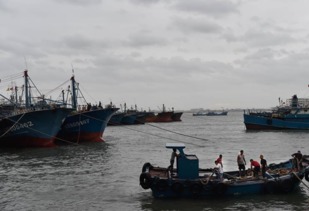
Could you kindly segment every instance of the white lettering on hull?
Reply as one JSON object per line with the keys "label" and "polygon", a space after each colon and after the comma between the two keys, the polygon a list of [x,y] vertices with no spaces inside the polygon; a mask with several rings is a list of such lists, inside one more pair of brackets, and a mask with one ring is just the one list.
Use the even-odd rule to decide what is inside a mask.
{"label": "white lettering on hull", "polygon": [[30,121],[23,123],[19,123],[13,126],[11,130],[12,131],[16,131],[26,128],[30,128],[34,126],[34,124]]}
{"label": "white lettering on hull", "polygon": [[84,125],[89,124],[90,120],[88,119],[86,119],[78,122],[74,122],[66,124],[64,127],[68,129],[68,128],[72,128],[77,127]]}

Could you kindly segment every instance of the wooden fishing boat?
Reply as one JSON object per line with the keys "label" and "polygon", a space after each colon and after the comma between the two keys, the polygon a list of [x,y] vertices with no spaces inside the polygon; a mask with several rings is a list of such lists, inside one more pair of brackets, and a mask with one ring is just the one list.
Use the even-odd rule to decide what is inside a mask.
{"label": "wooden fishing boat", "polygon": [[242,195],[249,194],[276,193],[289,193],[298,187],[304,177],[308,180],[308,175],[309,171],[308,167],[300,171],[295,171],[292,169],[287,168],[283,169],[274,169],[266,174],[266,178],[250,176],[250,172],[247,171],[247,176],[239,177],[238,171],[224,172],[223,179],[219,179],[213,169],[199,169],[199,161],[196,155],[189,155],[184,153],[185,145],[180,143],[171,144],[166,144],[166,148],[179,150],[179,154],[177,157],[177,168],[175,169],[160,167],[155,167],[149,163],[145,163],[142,168],[142,172],[139,179],[142,188],[152,190],[152,195],[156,198],[168,198],[179,197],[192,198],[201,197],[224,196]]}

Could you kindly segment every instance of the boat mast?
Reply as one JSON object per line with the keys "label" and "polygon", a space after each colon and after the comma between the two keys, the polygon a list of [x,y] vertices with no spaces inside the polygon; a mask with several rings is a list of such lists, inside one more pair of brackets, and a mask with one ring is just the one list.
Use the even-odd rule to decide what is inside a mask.
{"label": "boat mast", "polygon": [[29,83],[28,78],[28,71],[26,70],[24,71],[25,83],[25,105],[27,109],[28,107],[29,109],[30,105],[31,101],[30,103],[28,84]]}
{"label": "boat mast", "polygon": [[76,90],[76,85],[74,75],[71,77],[72,87],[72,107],[73,109],[77,109],[77,105]]}
{"label": "boat mast", "polygon": [[15,103],[17,106],[18,102],[18,96],[17,93],[18,95],[17,91],[18,89],[16,85],[14,89],[15,93]]}

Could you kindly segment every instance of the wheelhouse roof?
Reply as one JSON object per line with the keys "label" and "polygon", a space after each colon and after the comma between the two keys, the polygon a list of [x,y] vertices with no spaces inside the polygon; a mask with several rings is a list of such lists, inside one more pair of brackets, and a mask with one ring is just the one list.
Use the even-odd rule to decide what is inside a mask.
{"label": "wheelhouse roof", "polygon": [[166,148],[173,149],[173,148],[180,149],[184,149],[185,148],[185,144],[181,143],[166,143]]}

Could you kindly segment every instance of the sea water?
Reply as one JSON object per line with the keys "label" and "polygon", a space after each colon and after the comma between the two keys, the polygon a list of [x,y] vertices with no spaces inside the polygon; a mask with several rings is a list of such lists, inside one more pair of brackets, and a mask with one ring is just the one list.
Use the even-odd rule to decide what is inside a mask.
{"label": "sea water", "polygon": [[[192,113],[184,113],[181,122],[165,123],[152,123],[143,125],[121,126],[108,126],[103,136],[106,142],[36,149],[0,149],[0,210],[95,210],[135,210],[186,210],[190,211],[201,210],[308,210],[309,198],[308,182],[304,179],[299,188],[292,193],[286,194],[237,196],[224,198],[220,197],[209,199],[156,199],[152,197],[151,190],[144,190],[139,184],[139,177],[144,163],[149,162],[155,166],[168,167],[171,151],[165,148],[165,143],[185,143],[185,154],[197,154],[200,168],[214,168],[214,161],[219,154],[223,155],[224,171],[237,170],[236,158],[240,150],[244,150],[246,160],[255,159],[259,161],[259,155],[263,154],[268,163],[284,161],[291,158],[291,154],[300,150],[305,154],[309,154],[309,132],[299,131],[274,131],[250,132],[246,131],[243,122],[242,112],[229,112],[227,116],[192,116]],[[246,168],[251,167],[247,164]]]}

